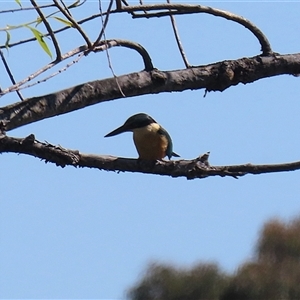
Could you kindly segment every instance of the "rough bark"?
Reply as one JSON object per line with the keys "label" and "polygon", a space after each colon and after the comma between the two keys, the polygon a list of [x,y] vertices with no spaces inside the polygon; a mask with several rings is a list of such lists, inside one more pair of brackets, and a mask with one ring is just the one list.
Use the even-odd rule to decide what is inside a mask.
{"label": "rough bark", "polygon": [[235,60],[229,60],[203,66],[192,67],[187,69],[171,71],[161,71],[155,69],[151,71],[144,71],[123,75],[116,78],[111,78],[89,82],[79,85],[54,93],[42,96],[31,98],[0,108],[0,120],[5,127],[6,131],[34,122],[47,118],[63,114],[95,104],[107,101],[148,94],[189,90],[205,89],[205,91],[223,91],[228,88],[236,85],[240,83],[244,84],[253,82],[260,79],[285,74],[294,75],[300,73],[300,53],[295,54],[264,56],[257,56],[250,58],[243,58]]}
{"label": "rough bark", "polygon": [[27,154],[41,159],[45,161],[54,163],[58,166],[64,167],[68,165],[76,167],[82,167],[95,168],[101,170],[120,172],[136,172],[141,173],[162,175],[174,177],[184,177],[188,179],[203,178],[211,176],[219,176],[223,177],[228,176],[238,178],[247,174],[257,174],[279,172],[288,171],[292,171],[300,169],[300,162],[287,163],[283,164],[261,165],[256,165],[248,164],[228,166],[211,166],[208,162],[209,153],[204,154],[192,160],[151,161],[147,161],[136,159],[124,158],[120,158],[112,156],[103,155],[83,154],[76,150],[66,149],[60,146],[55,146],[48,143],[43,143],[36,140],[34,135],[32,134],[23,139],[10,137],[3,135],[0,136],[0,153],[9,152]]}

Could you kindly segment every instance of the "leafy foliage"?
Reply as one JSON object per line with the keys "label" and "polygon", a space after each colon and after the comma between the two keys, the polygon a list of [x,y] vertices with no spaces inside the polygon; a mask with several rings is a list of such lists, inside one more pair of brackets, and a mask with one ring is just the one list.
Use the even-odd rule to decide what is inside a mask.
{"label": "leafy foliage", "polygon": [[287,259],[291,259],[296,261],[300,260],[300,218],[298,218],[293,221],[289,223],[285,224],[282,223],[277,220],[269,221],[264,227],[258,245],[257,250],[257,254],[260,260],[265,261],[271,263],[281,263]]}
{"label": "leafy foliage", "polygon": [[136,300],[169,299],[179,300],[180,299],[190,300],[201,299],[218,299],[220,293],[226,284],[225,276],[221,273],[216,265],[212,264],[200,264],[192,268],[191,270],[177,269],[169,265],[165,265],[151,264],[148,269],[146,275],[142,280],[137,287],[132,289],[129,293],[130,299]]}
{"label": "leafy foliage", "polygon": [[212,299],[231,300],[263,300],[284,299],[289,300],[300,299],[300,217],[289,223],[285,223],[278,220],[272,220],[266,223],[262,230],[256,249],[256,254],[254,260],[245,263],[239,268],[235,274],[224,274],[215,264],[200,264],[190,269],[181,269],[168,265],[153,264],[149,266],[144,277],[138,284],[129,291],[128,295],[131,300],[177,300],[181,299],[188,300]]}

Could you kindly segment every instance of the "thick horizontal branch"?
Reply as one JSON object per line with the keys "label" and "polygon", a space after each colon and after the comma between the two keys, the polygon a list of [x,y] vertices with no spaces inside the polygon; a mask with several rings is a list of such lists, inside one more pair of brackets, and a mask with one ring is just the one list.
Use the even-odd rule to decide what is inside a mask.
{"label": "thick horizontal branch", "polygon": [[101,170],[123,172],[134,172],[169,176],[174,177],[184,177],[188,179],[203,178],[214,176],[219,176],[223,177],[228,176],[236,178],[249,174],[259,174],[275,172],[292,171],[300,169],[300,161],[291,163],[267,165],[254,165],[250,164],[229,166],[210,166],[208,162],[209,153],[202,155],[195,159],[191,160],[161,161],[145,161],[137,159],[121,158],[110,156],[101,155],[83,154],[78,151],[66,149],[59,146],[55,146],[48,143],[43,143],[36,140],[33,134],[25,138],[16,138],[0,135],[0,153],[9,152],[25,154],[33,156],[49,162],[54,163],[58,166],[64,167],[68,165],[76,167],[82,167],[95,168]]}
{"label": "thick horizontal branch", "polygon": [[38,97],[34,97],[2,108],[0,108],[0,120],[5,126],[6,131],[37,121],[70,112],[94,104],[117,99],[125,99],[121,93],[122,90],[126,97],[140,96],[140,95],[189,90],[206,89],[206,91],[223,91],[231,86],[241,83],[245,84],[253,82],[260,79],[284,74],[288,74],[292,75],[300,73],[300,53],[286,55],[260,56],[220,62],[204,66],[194,67],[187,69],[172,71],[162,71],[156,70],[133,73],[118,77],[118,84],[115,78],[110,78],[86,83],[79,85],[51,94]]}

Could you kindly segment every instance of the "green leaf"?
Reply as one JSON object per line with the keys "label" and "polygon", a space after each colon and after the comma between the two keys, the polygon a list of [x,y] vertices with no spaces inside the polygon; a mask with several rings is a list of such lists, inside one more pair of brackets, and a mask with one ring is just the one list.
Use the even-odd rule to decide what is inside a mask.
{"label": "green leaf", "polygon": [[20,0],[15,0],[16,3],[21,7],[22,7],[21,2]]}
{"label": "green leaf", "polygon": [[44,42],[44,37],[42,33],[36,29],[32,27],[27,25],[26,27],[31,30],[31,31],[44,51],[52,58],[52,56],[51,52],[48,47],[45,41]]}
{"label": "green leaf", "polygon": [[76,1],[72,4],[69,6],[67,7],[70,9],[76,7],[77,7],[80,2],[80,0],[78,0]]}
{"label": "green leaf", "polygon": [[56,19],[56,20],[61,22],[66,25],[70,27],[74,27],[73,26],[72,22],[71,22],[59,17],[51,17],[55,19]]}
{"label": "green leaf", "polygon": [[10,35],[9,31],[6,31],[6,36],[7,36],[5,44],[6,49],[8,50],[9,46],[9,43],[11,35]]}

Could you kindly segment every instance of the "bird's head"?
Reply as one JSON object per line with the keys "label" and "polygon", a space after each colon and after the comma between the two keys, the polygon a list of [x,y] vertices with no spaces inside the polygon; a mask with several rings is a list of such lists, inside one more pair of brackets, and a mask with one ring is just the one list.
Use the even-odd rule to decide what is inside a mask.
{"label": "bird's head", "polygon": [[133,131],[135,129],[144,127],[149,125],[153,123],[157,123],[153,118],[148,115],[144,113],[138,113],[128,118],[123,125],[119,127],[111,132],[105,135],[105,137],[115,136],[116,135],[125,132],[129,131]]}

